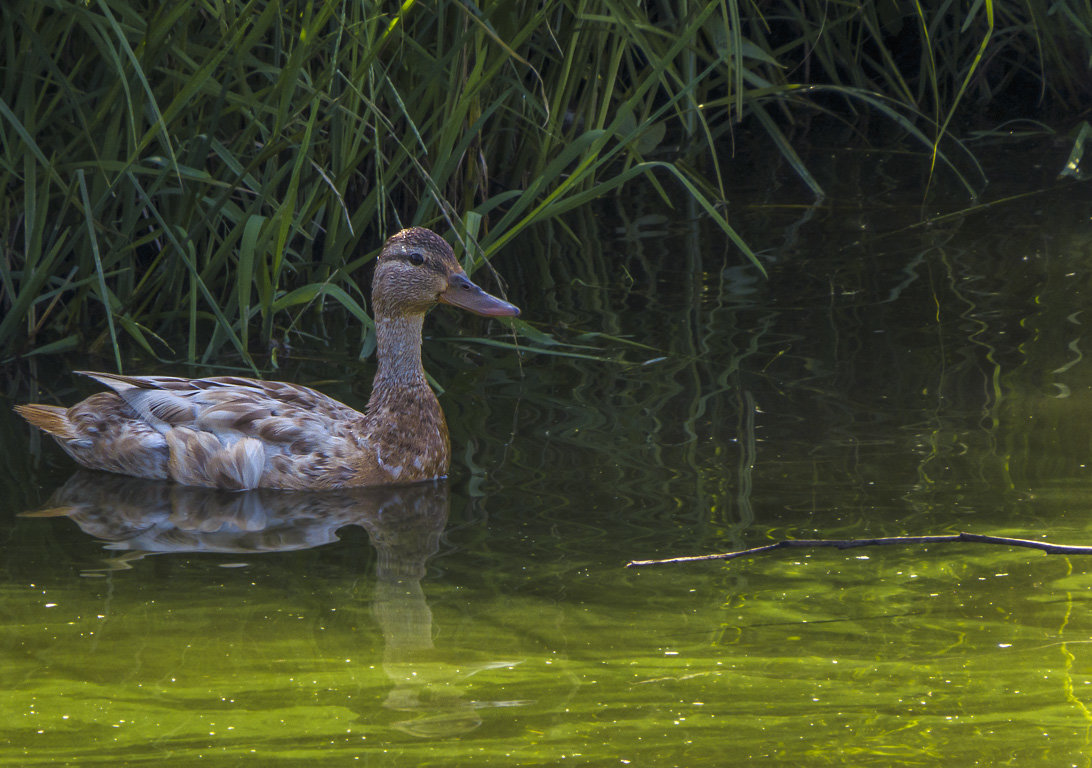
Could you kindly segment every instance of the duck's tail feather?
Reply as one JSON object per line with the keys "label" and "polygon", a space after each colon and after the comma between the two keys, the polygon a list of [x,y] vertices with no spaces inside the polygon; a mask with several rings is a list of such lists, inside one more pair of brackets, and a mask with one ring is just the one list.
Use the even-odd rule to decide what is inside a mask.
{"label": "duck's tail feather", "polygon": [[75,427],[68,418],[68,409],[61,407],[39,404],[24,404],[15,406],[15,410],[32,425],[37,427],[48,433],[64,439],[74,439],[78,436]]}

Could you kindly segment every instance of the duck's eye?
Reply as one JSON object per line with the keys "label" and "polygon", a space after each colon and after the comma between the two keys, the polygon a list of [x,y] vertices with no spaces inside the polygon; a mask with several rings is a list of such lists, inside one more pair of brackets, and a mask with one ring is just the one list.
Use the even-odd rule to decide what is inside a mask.
{"label": "duck's eye", "polygon": [[420,266],[424,264],[425,260],[424,256],[418,252],[412,252],[408,255],[408,259],[412,265],[416,266]]}

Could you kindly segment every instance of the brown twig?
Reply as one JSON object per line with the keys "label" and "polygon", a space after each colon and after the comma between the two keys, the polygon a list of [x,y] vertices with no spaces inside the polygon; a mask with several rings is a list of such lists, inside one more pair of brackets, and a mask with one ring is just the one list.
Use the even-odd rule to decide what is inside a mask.
{"label": "brown twig", "polygon": [[626,567],[683,563],[713,560],[728,560],[785,548],[799,548],[832,547],[840,549],[879,545],[907,544],[954,543],[963,542],[1015,546],[1037,549],[1052,554],[1092,555],[1092,546],[1062,545],[1048,542],[962,532],[957,534],[924,536],[904,536],[861,539],[805,539],[783,540],[767,545],[731,552],[653,560],[635,560],[627,563]]}

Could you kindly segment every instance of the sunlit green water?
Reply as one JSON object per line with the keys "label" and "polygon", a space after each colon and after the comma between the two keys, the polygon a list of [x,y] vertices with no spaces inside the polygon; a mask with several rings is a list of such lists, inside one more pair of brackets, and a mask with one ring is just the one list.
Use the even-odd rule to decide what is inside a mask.
{"label": "sunlit green water", "polygon": [[[614,202],[515,244],[495,263],[529,320],[574,351],[606,360],[516,353],[457,337],[512,341],[496,328],[437,311],[425,355],[451,424],[457,464],[449,483],[386,494],[224,496],[76,474],[59,449],[33,436],[3,408],[3,580],[0,586],[0,764],[7,765],[471,765],[946,765],[1089,765],[1092,761],[1092,560],[974,545],[781,552],[723,563],[626,570],[627,560],[738,549],[784,538],[982,532],[1092,545],[1092,369],[1084,358],[1087,296],[1092,276],[1092,200],[1081,186],[1040,194],[970,216],[919,226],[921,185],[889,159],[817,155],[809,160],[833,190],[833,202],[810,208],[755,170],[753,195],[733,203],[733,218],[769,263],[764,281],[710,228],[649,199]],[[371,368],[334,349],[326,359],[290,361],[280,373],[361,406],[367,396]],[[39,394],[27,391],[27,367],[9,387],[10,400],[72,401],[92,388],[61,371],[104,361],[42,361]],[[27,517],[17,513],[75,503],[85,506],[67,516]],[[1049,183],[1052,165],[1037,179],[1029,163],[1016,176],[1024,188]]]}

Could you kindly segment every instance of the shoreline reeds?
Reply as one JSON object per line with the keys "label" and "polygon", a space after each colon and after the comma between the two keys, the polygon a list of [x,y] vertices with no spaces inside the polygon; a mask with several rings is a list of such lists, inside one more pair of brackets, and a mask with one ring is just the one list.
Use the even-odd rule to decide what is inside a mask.
{"label": "shoreline reeds", "polygon": [[469,269],[482,265],[527,227],[642,181],[669,205],[680,189],[754,264],[761,266],[725,216],[730,187],[720,163],[740,121],[754,121],[817,197],[823,192],[795,151],[790,127],[805,111],[853,121],[855,113],[879,115],[919,143],[924,162],[953,171],[971,194],[979,182],[958,170],[970,162],[953,129],[972,113],[1019,104],[1031,115],[1044,104],[1060,115],[1077,115],[1091,91],[1092,13],[1086,3],[1054,3],[1048,15],[1032,4],[990,2],[954,9],[948,4],[708,3],[580,1],[513,4],[267,0],[155,3],[114,0],[14,0],[0,6],[0,359],[92,349],[108,351],[119,369],[127,353],[206,363],[228,353],[257,371],[256,350],[270,349],[308,314],[333,304],[359,323],[363,349],[371,326],[360,278],[386,233],[416,223],[452,235]]}

